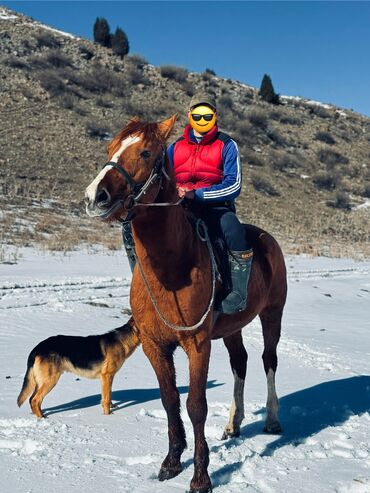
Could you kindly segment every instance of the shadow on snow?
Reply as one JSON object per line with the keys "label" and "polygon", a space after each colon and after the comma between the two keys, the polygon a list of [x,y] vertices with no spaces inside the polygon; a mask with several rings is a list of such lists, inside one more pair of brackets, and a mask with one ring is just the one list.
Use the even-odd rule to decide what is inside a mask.
{"label": "shadow on snow", "polygon": [[[148,389],[132,389],[112,391],[112,400],[116,406],[114,410],[115,411],[138,404],[160,399],[160,392],[159,388],[150,388]],[[101,393],[89,396],[44,409],[45,415],[49,416],[61,412],[82,409],[95,406],[100,406],[101,398]],[[211,389],[223,385],[223,383],[216,383],[216,380],[210,380],[207,384],[207,389]],[[188,393],[189,387],[187,386],[180,386],[178,389],[180,394],[184,394]]]}
{"label": "shadow on snow", "polygon": [[[247,460],[256,455],[262,456],[271,456],[279,449],[287,445],[298,446],[303,443],[309,437],[329,427],[339,426],[346,422],[348,418],[355,415],[359,416],[370,411],[370,376],[363,375],[344,379],[329,381],[286,395],[279,399],[280,409],[280,420],[283,430],[280,436],[265,446],[264,450],[260,453],[252,452]],[[233,438],[229,440],[211,448],[211,452],[216,452],[223,447],[230,448],[235,447],[240,444],[240,440],[247,440],[263,433],[263,425],[262,420],[245,425],[241,429],[241,438]],[[242,467],[243,461],[231,464],[227,464],[212,474],[212,479],[214,486],[227,484],[233,474]],[[256,414],[265,414],[265,407],[255,413]]]}
{"label": "shadow on snow", "polygon": [[[266,445],[261,453],[251,452],[247,459],[257,455],[262,456],[271,456],[279,449],[287,445],[298,446],[303,443],[309,437],[327,428],[342,425],[350,417],[355,415],[359,416],[366,412],[370,412],[370,376],[363,375],[344,379],[328,381],[284,396],[279,399],[280,409],[280,420],[283,430],[282,435]],[[149,389],[135,389],[112,391],[112,399],[120,410],[130,406],[160,399],[159,387]],[[212,447],[209,451],[216,453],[223,448],[236,448],[240,443],[263,433],[263,422],[260,420],[241,427],[241,437],[230,439]],[[60,412],[100,405],[101,394],[97,394],[45,409],[48,415]],[[243,466],[243,462],[236,462],[222,467],[211,475],[214,486],[218,486],[228,484],[233,473],[237,472]],[[212,380],[206,385],[208,389],[217,387],[224,384]],[[178,388],[180,394],[188,393],[188,386],[182,386]],[[183,463],[184,470],[191,465],[193,459],[189,459]],[[254,413],[258,415],[265,413],[265,407]]]}

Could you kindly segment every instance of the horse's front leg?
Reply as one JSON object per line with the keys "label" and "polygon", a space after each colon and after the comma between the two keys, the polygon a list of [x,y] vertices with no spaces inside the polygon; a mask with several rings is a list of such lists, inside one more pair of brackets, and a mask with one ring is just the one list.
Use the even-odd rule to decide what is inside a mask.
{"label": "horse's front leg", "polygon": [[187,410],[193,426],[195,443],[194,460],[194,474],[190,484],[190,493],[207,493],[212,491],[212,486],[207,470],[209,462],[209,449],[205,438],[204,431],[207,414],[206,388],[211,344],[210,340],[206,339],[201,342],[194,340],[194,343],[186,348],[189,359],[190,382],[189,391],[187,402]]}
{"label": "horse's front leg", "polygon": [[184,426],[180,414],[180,399],[178,390],[176,384],[175,370],[173,360],[173,354],[174,348],[166,348],[160,347],[153,343],[143,341],[143,350],[150,361],[156,374],[159,383],[162,403],[167,414],[168,424],[169,451],[161,466],[158,477],[160,481],[170,479],[178,475],[183,470],[180,461],[183,450],[187,447]]}

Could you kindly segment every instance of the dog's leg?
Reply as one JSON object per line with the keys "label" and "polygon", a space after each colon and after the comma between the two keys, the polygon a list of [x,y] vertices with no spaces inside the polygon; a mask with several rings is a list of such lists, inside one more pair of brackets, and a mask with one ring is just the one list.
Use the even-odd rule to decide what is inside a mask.
{"label": "dog's leg", "polygon": [[111,413],[111,402],[112,384],[114,376],[114,374],[112,373],[102,373],[101,376],[102,398],[101,404],[102,404],[104,414],[107,415]]}
{"label": "dog's leg", "polygon": [[48,393],[53,389],[59,379],[59,375],[55,380],[54,379],[43,383],[40,387],[37,387],[37,389],[34,393],[30,400],[30,403],[32,411],[37,417],[42,418],[46,418],[42,411],[41,407],[43,400]]}
{"label": "dog's leg", "polygon": [[41,406],[44,398],[54,387],[57,383],[61,375],[55,368],[47,362],[41,362],[37,356],[36,361],[34,367],[34,371],[36,384],[36,388],[30,399],[30,403],[32,411],[37,417],[42,418],[46,417],[41,410]]}

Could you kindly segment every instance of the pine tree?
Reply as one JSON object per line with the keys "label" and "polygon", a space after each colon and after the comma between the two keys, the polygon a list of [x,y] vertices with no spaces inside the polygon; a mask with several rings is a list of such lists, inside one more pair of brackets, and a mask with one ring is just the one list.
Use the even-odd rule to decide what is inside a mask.
{"label": "pine tree", "polygon": [[271,79],[269,75],[265,74],[262,80],[259,92],[261,99],[269,103],[276,104],[280,103],[279,102],[279,95],[275,93],[273,85]]}
{"label": "pine tree", "polygon": [[128,54],[129,50],[129,42],[127,36],[123,30],[121,28],[117,27],[115,33],[112,37],[112,47],[113,53],[121,57],[122,59]]}
{"label": "pine tree", "polygon": [[98,17],[94,25],[93,29],[94,41],[103,46],[107,47],[111,47],[111,39],[110,28],[108,23],[106,19],[102,17]]}

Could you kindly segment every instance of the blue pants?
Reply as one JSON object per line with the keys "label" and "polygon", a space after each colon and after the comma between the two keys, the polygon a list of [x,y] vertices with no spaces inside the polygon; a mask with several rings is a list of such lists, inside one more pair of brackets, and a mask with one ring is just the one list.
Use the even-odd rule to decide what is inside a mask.
{"label": "blue pants", "polygon": [[204,202],[193,202],[189,204],[190,210],[198,217],[204,220],[209,230],[211,236],[218,238],[223,238],[228,249],[232,251],[245,251],[251,248],[245,236],[245,231],[242,225],[236,216],[234,202],[229,202],[212,204],[208,204]]}

